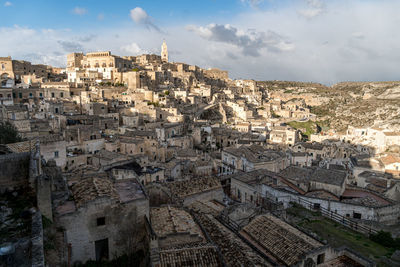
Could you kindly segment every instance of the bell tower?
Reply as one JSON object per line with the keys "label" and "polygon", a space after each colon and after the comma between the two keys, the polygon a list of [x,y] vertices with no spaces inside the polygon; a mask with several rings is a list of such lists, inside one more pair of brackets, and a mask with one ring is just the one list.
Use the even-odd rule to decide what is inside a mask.
{"label": "bell tower", "polygon": [[162,46],[161,47],[161,56],[162,62],[168,62],[168,50],[167,45],[164,39]]}

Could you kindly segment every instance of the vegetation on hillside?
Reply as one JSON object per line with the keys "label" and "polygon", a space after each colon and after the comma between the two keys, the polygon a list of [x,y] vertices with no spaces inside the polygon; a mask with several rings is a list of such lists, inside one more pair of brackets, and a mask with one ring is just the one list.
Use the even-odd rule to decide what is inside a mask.
{"label": "vegetation on hillside", "polygon": [[305,122],[297,121],[292,121],[287,123],[287,124],[296,129],[301,131],[303,136],[303,138],[310,139],[311,135],[311,134],[315,134],[321,132],[322,128],[328,128],[329,126],[329,121],[319,121],[315,122],[310,120]]}
{"label": "vegetation on hillside", "polygon": [[23,141],[23,140],[18,133],[17,129],[10,123],[8,122],[4,122],[6,123],[0,123],[0,144],[7,144],[19,142]]}

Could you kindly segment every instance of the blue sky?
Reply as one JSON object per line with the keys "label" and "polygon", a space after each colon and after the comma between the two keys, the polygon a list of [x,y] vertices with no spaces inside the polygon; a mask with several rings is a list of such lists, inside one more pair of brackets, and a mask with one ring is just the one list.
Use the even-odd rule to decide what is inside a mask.
{"label": "blue sky", "polygon": [[[154,18],[154,22],[168,26],[179,24],[179,23],[213,21],[226,18],[244,11],[252,9],[251,5],[239,0],[212,0],[190,1],[186,0],[174,1],[157,0],[127,1],[86,0],[82,1],[77,0],[67,1],[41,0],[32,1],[26,0],[12,0],[3,2],[3,6],[0,10],[0,15],[2,18],[2,26],[12,26],[15,24],[38,28],[70,28],[76,30],[116,26],[132,22],[129,17],[129,10],[136,7],[141,7]],[[265,2],[259,4],[259,7],[266,7],[279,4],[281,3]],[[83,14],[79,15],[74,12],[75,8],[80,8]],[[4,5],[8,1],[12,5],[5,7]],[[105,19],[98,20],[99,14]]]}
{"label": "blue sky", "polygon": [[0,34],[3,38],[0,47],[1,56],[10,55],[14,58],[60,66],[65,65],[66,53],[108,50],[117,55],[137,55],[143,53],[159,53],[162,40],[166,39],[172,61],[185,62],[206,68],[216,67],[228,70],[232,78],[251,78],[261,80],[290,80],[313,81],[329,84],[341,81],[356,80],[399,80],[398,64],[400,57],[400,37],[397,33],[400,26],[400,19],[397,13],[400,8],[400,1],[392,0],[212,0],[175,1],[151,0],[134,1],[74,0],[65,1],[35,0],[0,0]]}

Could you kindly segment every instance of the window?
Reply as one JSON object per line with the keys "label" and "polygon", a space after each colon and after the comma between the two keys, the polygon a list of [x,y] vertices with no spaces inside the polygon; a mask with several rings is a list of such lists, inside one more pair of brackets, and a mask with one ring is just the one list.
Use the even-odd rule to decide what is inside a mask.
{"label": "window", "polygon": [[20,99],[21,98],[24,96],[22,96],[22,92],[19,92],[18,94]]}
{"label": "window", "polygon": [[64,97],[64,95],[62,91],[60,94],[60,97]]}
{"label": "window", "polygon": [[54,157],[57,158],[59,157],[59,151],[55,151],[54,153]]}
{"label": "window", "polygon": [[319,254],[317,258],[317,264],[321,264],[324,263],[325,258],[325,254]]}
{"label": "window", "polygon": [[105,225],[105,217],[101,217],[97,218],[97,226],[100,226]]}
{"label": "window", "polygon": [[53,98],[55,97],[55,93],[53,91],[51,94],[52,99]]}
{"label": "window", "polygon": [[354,212],[353,214],[353,218],[357,219],[361,219],[361,213],[358,213]]}

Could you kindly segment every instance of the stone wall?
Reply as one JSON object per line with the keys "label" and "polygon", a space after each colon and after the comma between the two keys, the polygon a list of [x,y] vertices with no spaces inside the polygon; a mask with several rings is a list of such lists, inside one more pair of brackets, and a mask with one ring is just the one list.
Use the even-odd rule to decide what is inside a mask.
{"label": "stone wall", "polygon": [[183,205],[186,206],[190,205],[190,204],[199,200],[200,201],[204,201],[216,199],[217,200],[222,201],[224,197],[224,193],[222,188],[217,188],[219,189],[214,189],[207,191],[202,192],[185,197],[184,200]]}
{"label": "stone wall", "polygon": [[32,245],[31,249],[32,249],[31,253],[32,261],[32,267],[45,267],[44,258],[43,236],[43,231],[42,216],[40,212],[41,211],[38,211],[32,215],[32,235],[31,239]]}
{"label": "stone wall", "polygon": [[[109,259],[117,257],[126,252],[126,243],[124,240],[128,234],[123,231],[139,232],[143,230],[140,227],[144,226],[144,220],[145,216],[149,216],[149,203],[147,199],[140,199],[116,206],[109,198],[99,198],[86,204],[75,212],[64,215],[59,218],[60,225],[64,226],[66,233],[67,243],[71,244],[71,259],[72,263],[77,262],[85,262],[89,260],[96,260],[95,242],[99,240],[108,239],[109,255]],[[105,225],[97,226],[97,218],[105,216]],[[130,225],[133,229],[128,229]]]}
{"label": "stone wall", "polygon": [[0,155],[0,191],[3,192],[8,189],[12,189],[16,187],[28,185],[29,179],[29,172],[30,152],[24,153],[17,153],[2,155]]}

